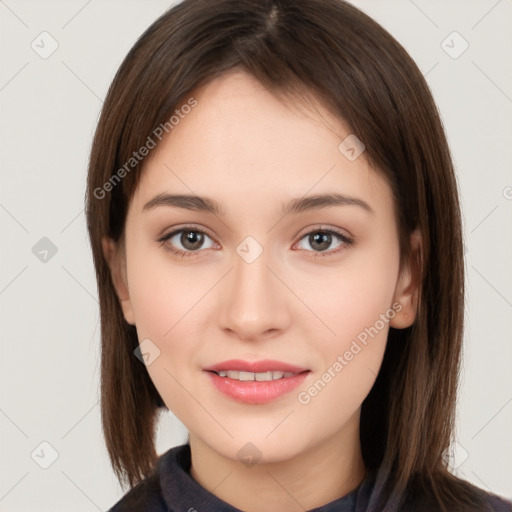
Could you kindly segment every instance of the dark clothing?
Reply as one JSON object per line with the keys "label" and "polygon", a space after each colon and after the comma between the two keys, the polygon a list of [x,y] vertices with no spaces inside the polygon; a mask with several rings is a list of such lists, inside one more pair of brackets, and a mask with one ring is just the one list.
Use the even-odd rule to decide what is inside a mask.
{"label": "dark clothing", "polygon": [[[184,444],[170,449],[159,458],[156,474],[140,483],[133,488],[112,507],[108,512],[240,512],[240,509],[231,506],[208,491],[192,478],[189,472],[191,464],[190,445]],[[371,497],[374,481],[367,477],[358,487],[346,495],[320,507],[313,509],[308,512],[365,512]],[[512,504],[494,495],[485,492],[481,489],[481,493],[489,505],[491,510],[497,512],[512,512]],[[427,500],[423,499],[410,505],[411,512],[434,512],[435,508],[429,506]]]}

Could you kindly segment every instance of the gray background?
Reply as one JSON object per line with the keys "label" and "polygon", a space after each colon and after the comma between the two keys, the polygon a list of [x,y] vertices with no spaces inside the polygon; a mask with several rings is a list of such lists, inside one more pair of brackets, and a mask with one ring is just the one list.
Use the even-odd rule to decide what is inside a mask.
{"label": "gray background", "polygon": [[[0,277],[1,345],[0,427],[1,431],[0,511],[104,511],[124,493],[115,479],[108,462],[100,428],[98,306],[92,260],[86,234],[83,202],[88,151],[104,95],[120,62],[140,34],[170,5],[170,1],[40,1],[0,0],[0,42],[1,174],[0,203],[1,255]],[[467,299],[464,368],[461,381],[456,444],[453,451],[453,471],[483,488],[512,498],[512,397],[510,332],[512,327],[512,174],[512,58],[512,0],[427,0],[360,1],[354,2],[389,30],[409,51],[428,80],[442,114],[457,169],[464,215],[468,295]],[[162,416],[158,437],[158,453],[186,440],[186,430],[170,413]],[[59,47],[45,59],[39,55],[52,49],[52,43]]]}

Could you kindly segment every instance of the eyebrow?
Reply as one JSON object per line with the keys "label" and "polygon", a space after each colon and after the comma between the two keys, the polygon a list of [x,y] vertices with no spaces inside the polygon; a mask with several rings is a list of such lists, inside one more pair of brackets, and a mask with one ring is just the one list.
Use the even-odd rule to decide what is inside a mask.
{"label": "eyebrow", "polygon": [[[374,216],[375,213],[368,203],[359,198],[335,193],[333,194],[320,194],[291,199],[288,204],[284,204],[280,215],[284,216],[290,214],[336,206],[358,206]],[[194,195],[174,195],[163,193],[156,196],[144,205],[143,211],[150,210],[160,206],[176,207],[194,211],[202,211],[211,213],[217,216],[225,216],[225,211],[221,204],[211,198]]]}

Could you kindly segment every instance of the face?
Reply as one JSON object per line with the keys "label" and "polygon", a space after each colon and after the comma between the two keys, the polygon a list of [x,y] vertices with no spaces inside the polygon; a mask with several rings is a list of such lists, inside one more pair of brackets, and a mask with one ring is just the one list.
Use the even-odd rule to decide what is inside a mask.
{"label": "face", "polygon": [[[317,110],[287,106],[248,75],[240,72],[227,74],[194,93],[197,105],[179,120],[168,137],[146,159],[144,171],[127,214],[122,270],[117,273],[116,286],[127,322],[134,324],[144,351],[149,353],[147,371],[169,409],[182,421],[191,434],[223,456],[236,460],[251,442],[257,449],[262,462],[281,461],[296,456],[353,426],[362,403],[375,381],[384,353],[389,326],[405,327],[415,318],[408,271],[399,273],[399,242],[391,190],[386,181],[367,162],[364,151],[355,161],[350,150],[338,148],[351,131],[318,103]],[[206,370],[216,365],[217,372],[243,370],[241,374],[218,375]],[[193,196],[180,200],[169,196]]]}

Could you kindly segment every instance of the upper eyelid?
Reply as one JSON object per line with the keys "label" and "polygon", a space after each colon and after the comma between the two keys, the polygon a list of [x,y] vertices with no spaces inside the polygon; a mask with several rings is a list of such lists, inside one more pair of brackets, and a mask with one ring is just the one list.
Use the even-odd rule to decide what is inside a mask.
{"label": "upper eyelid", "polygon": [[166,230],[163,234],[157,238],[161,239],[166,239],[179,233],[183,231],[194,231],[206,234],[208,236],[213,239],[214,237],[204,228],[190,225],[187,225],[173,228],[167,232]]}
{"label": "upper eyelid", "polygon": [[345,229],[341,228],[336,228],[328,226],[324,224],[316,224],[318,225],[309,226],[304,230],[306,231],[300,230],[294,237],[300,237],[300,239],[309,234],[313,232],[321,231],[330,232],[334,234],[339,236],[343,236],[349,239],[353,239],[353,235]]}

